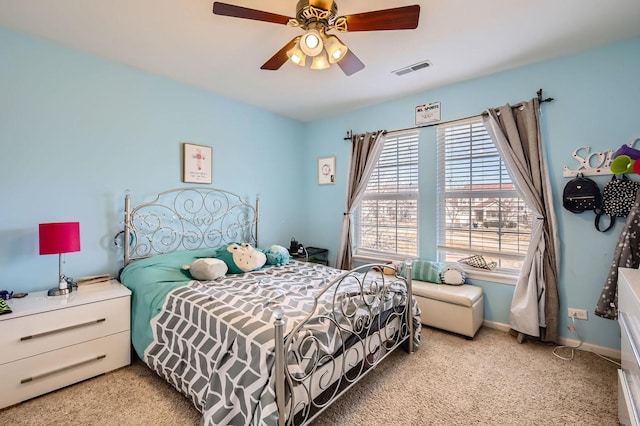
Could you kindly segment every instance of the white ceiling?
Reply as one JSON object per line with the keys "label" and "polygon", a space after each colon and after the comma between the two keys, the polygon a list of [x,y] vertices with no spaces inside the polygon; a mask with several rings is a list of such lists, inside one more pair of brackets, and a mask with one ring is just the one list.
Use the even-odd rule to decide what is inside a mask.
{"label": "white ceiling", "polygon": [[[337,65],[323,71],[316,71],[286,63],[277,71],[260,71],[260,66],[291,39],[302,33],[300,29],[270,23],[213,15],[211,0],[0,0],[0,25],[46,38],[65,45],[178,81],[302,121],[317,119],[447,84],[496,72],[640,35],[640,0],[422,0],[337,0],[339,16],[415,4],[421,5],[419,27],[413,30],[345,33],[339,36],[365,65],[365,69],[347,78]],[[227,3],[294,17],[297,0],[274,0],[268,1],[228,0]],[[431,67],[399,77],[391,71],[429,59]]]}

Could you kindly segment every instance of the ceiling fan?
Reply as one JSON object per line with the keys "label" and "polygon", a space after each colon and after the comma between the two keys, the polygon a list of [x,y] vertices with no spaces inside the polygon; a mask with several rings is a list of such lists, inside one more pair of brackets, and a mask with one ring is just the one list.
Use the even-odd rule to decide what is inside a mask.
{"label": "ceiling fan", "polygon": [[341,16],[337,16],[337,4],[332,0],[298,0],[295,18],[220,2],[213,2],[213,14],[234,17],[299,27],[305,31],[303,35],[295,37],[260,67],[265,70],[278,70],[288,59],[300,66],[305,66],[307,57],[312,57],[311,69],[326,69],[336,62],[348,77],[366,67],[355,54],[334,35],[328,34],[330,30],[344,32],[394,30],[415,29],[418,25],[420,6],[414,5]]}

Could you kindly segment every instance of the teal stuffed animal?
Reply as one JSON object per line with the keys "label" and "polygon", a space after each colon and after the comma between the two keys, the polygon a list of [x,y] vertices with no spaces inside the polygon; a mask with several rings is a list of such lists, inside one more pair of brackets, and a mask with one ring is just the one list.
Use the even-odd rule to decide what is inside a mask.
{"label": "teal stuffed animal", "polygon": [[278,245],[273,245],[263,250],[267,258],[266,263],[269,265],[281,266],[289,263],[290,259],[289,251],[285,247]]}

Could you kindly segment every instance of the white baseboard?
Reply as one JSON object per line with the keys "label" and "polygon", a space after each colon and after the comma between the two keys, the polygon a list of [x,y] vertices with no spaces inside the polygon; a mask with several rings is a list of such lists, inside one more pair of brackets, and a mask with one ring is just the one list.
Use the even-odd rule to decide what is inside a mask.
{"label": "white baseboard", "polygon": [[496,329],[505,332],[509,332],[511,328],[508,324],[501,323],[487,320],[483,320],[483,326],[485,326],[489,328]]}
{"label": "white baseboard", "polygon": [[[620,360],[621,356],[620,350],[610,348],[583,342],[579,349],[582,350],[591,352],[610,358],[617,360]],[[512,328],[507,324],[492,321],[484,320],[482,325],[489,328],[496,329],[505,332],[509,332]],[[577,340],[560,337],[560,344],[567,346],[577,346],[580,342]]]}
{"label": "white baseboard", "polygon": [[[581,350],[592,352],[603,356],[617,360],[621,360],[621,354],[620,350],[616,350],[614,349],[592,344],[586,343],[583,342],[579,348]],[[580,342],[577,340],[560,337],[560,344],[567,346],[577,346]]]}

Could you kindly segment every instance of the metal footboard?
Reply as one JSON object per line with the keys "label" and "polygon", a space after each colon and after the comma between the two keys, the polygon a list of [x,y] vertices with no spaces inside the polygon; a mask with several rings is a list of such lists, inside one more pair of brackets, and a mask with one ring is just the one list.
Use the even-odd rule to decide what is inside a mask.
{"label": "metal footboard", "polygon": [[[413,298],[411,278],[412,272],[411,259],[405,262],[407,279],[400,277],[397,272],[392,277],[380,273],[390,265],[369,264],[345,272],[329,283],[321,293],[316,296],[313,308],[306,318],[294,326],[285,336],[286,314],[281,310],[274,311],[275,357],[274,367],[276,400],[279,414],[278,425],[304,425],[309,423],[373,369],[394,350],[404,344],[409,353],[414,353],[416,340],[414,318],[414,309],[419,310]],[[331,346],[322,341],[323,331],[328,328],[335,328],[335,339],[339,341],[339,350],[331,353],[326,349]],[[325,312],[318,312],[319,300],[331,298],[333,308]]]}

